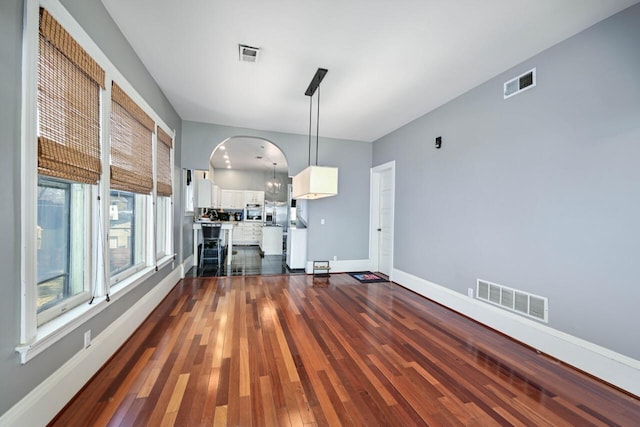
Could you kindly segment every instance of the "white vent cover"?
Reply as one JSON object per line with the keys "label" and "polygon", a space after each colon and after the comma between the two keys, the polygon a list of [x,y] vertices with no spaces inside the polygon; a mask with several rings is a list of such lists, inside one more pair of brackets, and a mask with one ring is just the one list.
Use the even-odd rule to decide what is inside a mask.
{"label": "white vent cover", "polygon": [[507,287],[483,280],[477,278],[477,298],[525,316],[546,322],[548,322],[548,298],[539,296]]}
{"label": "white vent cover", "polygon": [[258,61],[258,58],[260,49],[258,48],[245,45],[239,45],[239,58],[241,62],[250,62],[254,63]]}
{"label": "white vent cover", "polygon": [[535,68],[519,76],[504,83],[504,99],[508,98],[536,86],[536,68]]}

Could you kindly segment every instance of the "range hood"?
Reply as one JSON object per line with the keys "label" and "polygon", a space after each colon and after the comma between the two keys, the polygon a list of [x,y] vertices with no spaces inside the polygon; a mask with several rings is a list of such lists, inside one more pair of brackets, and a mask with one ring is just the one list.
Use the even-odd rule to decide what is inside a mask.
{"label": "range hood", "polygon": [[338,168],[334,167],[318,166],[311,165],[306,168],[295,176],[293,178],[292,199],[316,199],[338,195]]}

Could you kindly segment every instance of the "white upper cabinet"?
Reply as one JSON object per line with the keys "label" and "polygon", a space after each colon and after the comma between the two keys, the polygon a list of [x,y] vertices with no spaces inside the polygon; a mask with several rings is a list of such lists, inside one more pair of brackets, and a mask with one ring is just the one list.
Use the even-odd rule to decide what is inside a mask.
{"label": "white upper cabinet", "polygon": [[197,191],[196,195],[195,206],[198,208],[212,208],[212,189],[213,185],[211,181],[207,179],[198,179],[196,182]]}
{"label": "white upper cabinet", "polygon": [[264,205],[265,194],[264,191],[244,191],[244,199],[245,205],[250,204]]}
{"label": "white upper cabinet", "polygon": [[221,190],[219,186],[213,184],[212,189],[212,207],[217,209],[221,208]]}
{"label": "white upper cabinet", "polygon": [[244,191],[238,190],[224,190],[224,189],[220,191],[221,195],[221,202],[220,207],[223,209],[243,209],[246,204],[244,200]]}

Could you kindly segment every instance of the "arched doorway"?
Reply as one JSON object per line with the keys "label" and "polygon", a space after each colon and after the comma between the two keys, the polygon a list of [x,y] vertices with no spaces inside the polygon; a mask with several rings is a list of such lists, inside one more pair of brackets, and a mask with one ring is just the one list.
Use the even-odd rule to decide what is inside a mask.
{"label": "arched doorway", "polygon": [[[226,234],[232,244],[224,241],[226,260],[222,266],[209,268],[205,266],[197,269],[197,276],[284,274],[292,273],[286,266],[286,240],[290,216],[290,182],[288,162],[285,155],[276,144],[265,139],[256,137],[235,136],[220,142],[213,148],[209,160],[209,168],[203,180],[214,187],[210,207],[205,209],[209,218],[216,222],[226,223],[232,230]],[[205,194],[211,194],[208,189]]]}
{"label": "arched doorway", "polygon": [[[256,137],[235,136],[227,139],[216,145],[211,154],[209,162],[209,171],[214,182],[222,188],[241,190],[250,190],[265,191],[265,200],[283,202],[288,202],[288,185],[290,181],[287,160],[285,155],[276,144],[265,139]],[[269,185],[275,182],[281,185]]]}

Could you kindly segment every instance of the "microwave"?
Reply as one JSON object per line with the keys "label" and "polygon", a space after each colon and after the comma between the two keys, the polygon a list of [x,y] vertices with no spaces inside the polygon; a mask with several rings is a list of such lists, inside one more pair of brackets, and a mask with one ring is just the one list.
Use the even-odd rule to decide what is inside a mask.
{"label": "microwave", "polygon": [[262,205],[254,204],[248,204],[245,208],[245,216],[244,214],[245,221],[262,221],[263,213],[263,209]]}

